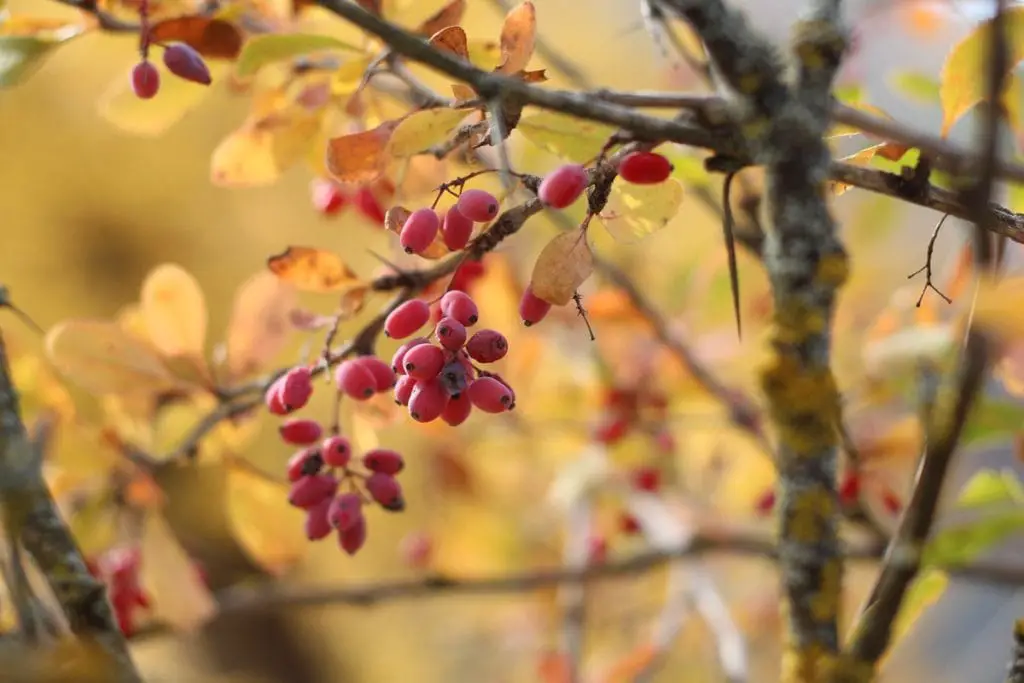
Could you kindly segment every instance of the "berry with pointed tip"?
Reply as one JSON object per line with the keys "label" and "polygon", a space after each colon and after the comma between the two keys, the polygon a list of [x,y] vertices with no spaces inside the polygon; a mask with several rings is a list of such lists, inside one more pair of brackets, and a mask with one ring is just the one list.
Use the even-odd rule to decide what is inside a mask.
{"label": "berry with pointed tip", "polygon": [[444,410],[449,400],[449,395],[438,379],[434,378],[426,381],[417,381],[410,396],[408,407],[410,416],[415,420],[422,423],[430,422],[438,418]]}
{"label": "berry with pointed tip", "polygon": [[390,449],[377,448],[366,452],[362,457],[362,461],[364,465],[368,470],[394,476],[404,469],[404,460],[398,452]]}
{"label": "berry with pointed tip", "polygon": [[629,183],[646,185],[651,184],[657,184],[666,181],[674,169],[669,160],[661,154],[650,152],[637,151],[627,155],[619,162],[618,173],[621,178]]}
{"label": "berry with pointed tip", "polygon": [[363,515],[363,502],[359,494],[351,492],[338,495],[330,501],[327,516],[331,526],[342,531],[351,528]]}
{"label": "berry with pointed tip", "polygon": [[481,376],[489,377],[492,378],[504,386],[508,393],[511,399],[511,403],[507,409],[511,410],[515,408],[516,395],[513,387],[506,381],[502,378],[500,374],[487,372],[488,373],[481,373]]}
{"label": "berry with pointed tip", "polygon": [[661,486],[661,473],[656,467],[638,467],[632,471],[630,477],[633,487],[639,490],[653,493],[658,491]]}
{"label": "berry with pointed tip", "polygon": [[457,427],[467,420],[471,413],[473,405],[468,396],[464,391],[455,395],[451,396],[441,415],[441,419],[450,426]]}
{"label": "berry with pointed tip", "polygon": [[403,374],[397,381],[394,391],[394,400],[398,405],[407,406],[411,397],[414,388],[418,380]]}
{"label": "berry with pointed tip", "polygon": [[439,217],[435,211],[427,206],[414,211],[409,215],[400,231],[400,243],[407,254],[421,254],[429,248],[437,236],[440,225]]}
{"label": "berry with pointed tip", "polygon": [[303,366],[296,366],[287,372],[281,379],[281,402],[289,413],[300,409],[306,405],[313,392],[312,373],[310,368]]}
{"label": "berry with pointed tip", "polygon": [[158,93],[160,85],[160,79],[159,72],[155,66],[149,61],[142,61],[134,66],[131,73],[131,84],[134,94],[141,99],[151,99]]}
{"label": "berry with pointed tip", "polygon": [[441,228],[443,240],[447,248],[453,251],[459,251],[466,247],[472,234],[474,225],[472,220],[459,211],[458,206],[453,206],[446,212]]}
{"label": "berry with pointed tip", "polygon": [[362,356],[353,361],[370,372],[375,382],[375,388],[377,392],[383,392],[393,387],[396,381],[396,374],[389,365],[379,358],[375,356]]}
{"label": "berry with pointed tip", "polygon": [[324,465],[324,461],[319,449],[315,448],[305,448],[295,453],[289,460],[287,466],[287,477],[290,482],[296,482],[305,477],[316,475],[320,473]]}
{"label": "berry with pointed tip", "polygon": [[412,299],[398,306],[387,316],[384,326],[385,335],[394,339],[403,339],[411,335],[426,324],[430,318],[430,307],[426,302],[419,299]]}
{"label": "berry with pointed tip", "polygon": [[468,396],[475,407],[486,412],[495,414],[507,411],[514,403],[513,397],[507,386],[493,377],[481,377],[469,383],[467,392]]}
{"label": "berry with pointed tip", "polygon": [[467,328],[477,323],[479,314],[478,308],[472,298],[463,291],[453,289],[445,294],[440,301],[440,309],[443,315],[454,319]]}
{"label": "berry with pointed tip", "polygon": [[411,349],[405,354],[404,361],[406,374],[416,380],[429,380],[437,377],[445,364],[445,352],[440,348],[430,344],[422,344]]}
{"label": "berry with pointed tip", "polygon": [[438,323],[435,328],[435,336],[440,344],[445,348],[451,351],[456,351],[462,348],[466,341],[467,333],[465,326],[461,323],[453,318],[449,317],[444,317]]}
{"label": "berry with pointed tip", "polygon": [[461,193],[455,206],[460,213],[474,222],[481,223],[487,222],[498,216],[499,204],[496,198],[489,192],[479,189],[468,189]]}
{"label": "berry with pointed tip", "polygon": [[295,507],[307,509],[334,495],[339,484],[335,477],[325,474],[306,476],[293,483],[288,494],[288,502]]}
{"label": "berry with pointed tip", "polygon": [[333,500],[329,498],[325,499],[306,510],[305,531],[307,538],[312,541],[320,540],[328,536],[333,529],[328,517],[328,512]]}
{"label": "berry with pointed tip", "polygon": [[310,445],[320,440],[322,433],[322,427],[317,421],[309,419],[300,419],[296,418],[284,421],[279,426],[279,433],[283,441],[289,444],[298,445]]}
{"label": "berry with pointed tip", "polygon": [[438,376],[438,378],[449,397],[454,398],[461,396],[465,392],[472,377],[472,365],[467,367],[467,363],[460,357],[445,364]]}
{"label": "berry with pointed tip", "polygon": [[519,310],[520,316],[525,326],[530,326],[538,323],[543,320],[551,309],[551,304],[535,295],[532,290],[532,287],[528,286],[524,291],[520,301]]}
{"label": "berry with pointed tip", "polygon": [[322,178],[316,178],[311,183],[311,195],[313,205],[317,212],[324,216],[333,216],[341,212],[350,200],[341,187],[331,180]]}
{"label": "berry with pointed tip", "polygon": [[340,363],[335,372],[335,378],[337,389],[350,397],[360,401],[368,400],[376,392],[377,382],[369,370],[355,360],[347,360]]}
{"label": "berry with pointed tip", "polygon": [[386,510],[397,512],[403,510],[405,505],[400,484],[392,475],[381,472],[373,472],[365,481],[365,487],[372,498]]}
{"label": "berry with pointed tip", "polygon": [[563,209],[574,203],[583,193],[589,181],[587,171],[581,164],[567,164],[557,168],[548,174],[542,181],[538,189],[538,196],[543,203],[553,208]]}
{"label": "berry with pointed tip", "polygon": [[365,543],[367,535],[366,521],[365,516],[361,514],[356,522],[350,527],[343,531],[339,531],[339,544],[346,553],[353,557],[361,548]]}
{"label": "berry with pointed tip", "polygon": [[322,459],[325,464],[330,467],[344,468],[349,464],[351,457],[351,445],[348,439],[339,435],[332,435],[323,440],[320,449]]}
{"label": "berry with pointed tip", "polygon": [[164,63],[170,72],[185,80],[204,85],[208,85],[213,81],[208,67],[200,54],[188,44],[175,42],[168,45],[164,51],[163,58]]}
{"label": "berry with pointed tip", "polygon": [[466,344],[466,351],[473,360],[482,363],[492,363],[501,359],[508,353],[508,340],[499,332],[489,329],[476,331]]}
{"label": "berry with pointed tip", "polygon": [[400,376],[405,374],[404,361],[405,354],[412,348],[421,344],[426,344],[430,343],[429,339],[422,337],[417,337],[402,344],[396,351],[392,358],[391,364],[391,368],[396,374]]}

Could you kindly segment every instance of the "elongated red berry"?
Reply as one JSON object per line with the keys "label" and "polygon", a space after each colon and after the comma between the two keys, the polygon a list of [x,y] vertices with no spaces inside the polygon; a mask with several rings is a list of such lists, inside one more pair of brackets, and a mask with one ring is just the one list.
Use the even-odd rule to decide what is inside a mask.
{"label": "elongated red berry", "polygon": [[504,335],[494,330],[484,329],[476,332],[466,344],[466,351],[471,358],[481,363],[493,363],[503,358],[508,350],[508,343]]}
{"label": "elongated red berry", "polygon": [[296,507],[308,509],[325,499],[334,495],[338,485],[337,479],[330,475],[323,474],[312,476],[307,476],[292,484],[288,497],[289,503]]}
{"label": "elongated red berry", "polygon": [[464,392],[451,396],[442,413],[440,418],[450,426],[455,427],[460,425],[467,420],[472,411],[473,404],[469,399],[468,394]]}
{"label": "elongated red berry", "polygon": [[339,435],[333,435],[324,439],[320,447],[320,453],[323,461],[327,466],[343,468],[349,464],[351,457],[351,445],[348,439]]}
{"label": "elongated red berry", "polygon": [[472,379],[472,367],[462,356],[446,363],[439,374],[438,378],[448,395],[453,398],[461,395],[466,391],[468,384]]}
{"label": "elongated red berry", "polygon": [[418,299],[412,299],[398,306],[387,316],[384,326],[385,335],[394,339],[403,339],[411,335],[426,324],[430,318],[430,307],[426,302]]}
{"label": "elongated red berry", "polygon": [[435,328],[435,336],[440,344],[445,348],[451,351],[460,350],[465,343],[467,338],[467,331],[463,324],[451,317],[443,317],[438,323]]}
{"label": "elongated red berry", "polygon": [[454,319],[466,327],[474,325],[478,320],[478,309],[473,299],[466,292],[453,289],[445,294],[440,301],[440,308],[443,315]]}
{"label": "elongated red berry", "polygon": [[363,515],[363,502],[358,493],[347,492],[336,496],[330,502],[327,516],[331,526],[343,531],[352,527]]}
{"label": "elongated red berry", "polygon": [[407,253],[423,253],[434,241],[438,233],[440,222],[437,212],[427,206],[413,211],[406,220],[400,232],[400,244]]}
{"label": "elongated red berry", "polygon": [[310,445],[320,440],[322,433],[322,427],[317,421],[309,419],[300,419],[299,418],[286,420],[279,425],[279,433],[283,441],[290,444],[297,445]]}
{"label": "elongated red berry", "polygon": [[305,531],[306,535],[309,540],[320,540],[328,536],[332,530],[332,526],[328,518],[328,511],[332,502],[331,498],[327,498],[306,510]]}
{"label": "elongated red berry", "polygon": [[311,371],[308,367],[298,366],[289,370],[278,380],[279,386],[280,401],[287,414],[300,409],[306,405],[313,392],[312,377]]}
{"label": "elongated red berry", "polygon": [[848,506],[855,505],[859,499],[860,489],[860,477],[855,471],[846,471],[842,477],[838,487],[838,496],[841,505]]}
{"label": "elongated red berry", "polygon": [[776,502],[776,494],[774,490],[768,490],[759,496],[755,503],[755,509],[758,514],[764,516],[770,514],[774,507]]}
{"label": "elongated red berry", "polygon": [[455,207],[466,217],[475,222],[481,223],[490,221],[498,215],[499,209],[499,204],[496,198],[489,192],[478,189],[468,189],[461,193]]}
{"label": "elongated red berry", "polygon": [[410,415],[414,420],[424,423],[431,422],[439,417],[449,401],[449,396],[437,378],[425,381],[417,381],[411,394],[408,406]]}
{"label": "elongated red berry", "polygon": [[656,467],[640,467],[633,470],[630,474],[630,478],[633,485],[636,489],[649,492],[656,492],[660,489],[661,483],[661,473]]}
{"label": "elongated red berry", "polygon": [[406,342],[398,348],[392,358],[391,365],[391,369],[399,376],[404,375],[405,371],[404,366],[404,357],[408,350],[418,345],[430,343],[430,340],[424,337],[417,337]]}
{"label": "elongated red berry", "polygon": [[467,393],[469,398],[475,407],[489,413],[501,413],[507,411],[515,403],[511,393],[505,384],[492,377],[481,377],[469,383]]}
{"label": "elongated red berry", "polygon": [[366,400],[373,396],[376,391],[377,383],[370,371],[356,360],[345,360],[337,368],[335,374],[336,383],[338,390],[355,399],[361,401]]}
{"label": "elongated red berry", "polygon": [[208,67],[200,54],[192,47],[184,43],[170,43],[164,51],[163,60],[169,71],[182,79],[204,85],[208,85],[213,81]]}
{"label": "elongated red berry", "polygon": [[887,513],[894,516],[899,514],[903,508],[903,503],[901,499],[893,490],[886,486],[882,492],[881,499],[882,504]]}
{"label": "elongated red berry", "polygon": [[566,208],[575,202],[582,194],[589,182],[586,169],[580,164],[567,164],[557,168],[548,174],[542,181],[538,189],[538,196],[543,203],[553,208],[560,209]]}
{"label": "elongated red berry", "polygon": [[355,362],[370,372],[374,379],[375,383],[375,388],[377,392],[383,392],[393,387],[396,380],[396,374],[388,364],[376,356],[362,356],[354,360]]}
{"label": "elongated red berry", "polygon": [[343,531],[339,531],[339,544],[345,552],[353,557],[364,545],[367,537],[367,529],[365,515],[360,515],[357,521],[350,527]]}
{"label": "elongated red berry", "polygon": [[141,99],[151,99],[159,92],[160,80],[159,72],[155,66],[149,61],[142,61],[135,65],[131,73],[131,84],[134,94]]}
{"label": "elongated red berry", "polygon": [[622,440],[627,434],[632,424],[630,420],[622,416],[604,420],[594,431],[594,440],[605,445],[612,445]]}
{"label": "elongated red berry", "polygon": [[443,350],[436,346],[428,344],[415,346],[405,354],[404,361],[406,374],[416,380],[429,380],[437,377],[444,366],[446,358]]}
{"label": "elongated red berry", "polygon": [[279,378],[269,386],[264,395],[264,401],[270,413],[281,416],[286,415],[290,412],[283,401],[282,392],[283,378]]}
{"label": "elongated red berry", "polygon": [[657,184],[666,181],[673,170],[673,166],[665,156],[651,152],[634,152],[625,156],[620,162],[618,168],[619,175],[623,180],[635,184]]}
{"label": "elongated red berry", "polygon": [[323,467],[324,461],[318,448],[306,448],[295,453],[289,460],[287,466],[287,477],[290,482],[296,482],[304,477],[318,475]]}
{"label": "elongated red berry", "polygon": [[520,303],[519,310],[520,316],[525,326],[530,326],[538,323],[544,319],[550,310],[551,304],[538,297],[533,293],[532,288],[528,286],[523,293]]}
{"label": "elongated red berry", "polygon": [[417,381],[413,378],[403,374],[398,380],[394,389],[394,399],[397,404],[407,406],[411,397],[412,393]]}
{"label": "elongated red berry", "polygon": [[325,216],[332,216],[337,214],[349,203],[349,198],[341,188],[333,181],[318,177],[311,182],[311,195],[314,208],[321,214]]}
{"label": "elongated red berry", "polygon": [[455,252],[465,248],[472,234],[474,225],[472,220],[463,214],[457,207],[453,206],[446,213],[441,227],[443,240],[447,248]]}
{"label": "elongated red berry", "polygon": [[362,461],[364,465],[368,470],[394,476],[403,470],[405,465],[404,460],[400,454],[396,451],[389,449],[378,448],[366,452],[362,457]]}
{"label": "elongated red berry", "polygon": [[401,511],[405,506],[400,484],[392,475],[381,472],[374,472],[365,480],[365,485],[372,498],[385,509],[391,511]]}

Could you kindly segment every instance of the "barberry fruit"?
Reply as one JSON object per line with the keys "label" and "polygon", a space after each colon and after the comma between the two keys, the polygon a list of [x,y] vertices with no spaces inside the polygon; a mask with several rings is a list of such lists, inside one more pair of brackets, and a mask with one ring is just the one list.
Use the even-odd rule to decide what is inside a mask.
{"label": "barberry fruit", "polygon": [[418,299],[412,299],[396,307],[385,319],[384,330],[385,335],[394,339],[403,339],[411,335],[426,324],[430,318],[430,307],[426,302]]}
{"label": "barberry fruit", "polygon": [[582,165],[574,164],[567,164],[557,168],[546,176],[542,181],[538,189],[538,196],[543,203],[557,209],[562,209],[571,205],[581,196],[589,181],[587,171]]}
{"label": "barberry fruit", "polygon": [[333,216],[339,213],[349,203],[349,198],[337,184],[330,180],[321,178],[312,180],[311,187],[312,202],[316,211],[325,216]]}
{"label": "barberry fruit", "polygon": [[657,184],[666,181],[673,170],[673,166],[668,159],[660,154],[649,152],[638,152],[629,153],[619,162],[618,169],[619,176],[625,181],[635,184]]}
{"label": "barberry fruit", "polygon": [[395,477],[381,472],[374,472],[365,481],[366,489],[373,499],[385,509],[391,511],[400,511],[404,509],[405,504],[400,485]]}
{"label": "barberry fruit", "polygon": [[456,204],[458,211],[471,220],[478,223],[488,222],[498,215],[499,204],[496,198],[489,192],[478,189],[468,189],[461,193]]}
{"label": "barberry fruit", "polygon": [[335,372],[335,377],[337,389],[347,395],[357,400],[363,401],[373,396],[376,391],[377,383],[371,371],[355,360],[346,360],[339,364]]}
{"label": "barberry fruit", "polygon": [[451,351],[456,351],[462,348],[466,342],[467,334],[466,328],[463,324],[451,317],[444,317],[438,323],[435,328],[435,336],[440,344],[445,348]]}
{"label": "barberry fruit", "polygon": [[657,492],[661,486],[661,473],[656,467],[639,467],[632,471],[630,477],[633,487],[639,490],[649,492]]}
{"label": "barberry fruit", "polygon": [[507,386],[502,382],[492,377],[481,377],[469,383],[467,394],[474,406],[488,413],[501,413],[510,409],[514,403],[512,394]]}
{"label": "barberry fruit", "polygon": [[354,361],[369,372],[374,379],[375,383],[375,388],[377,392],[383,392],[393,387],[396,381],[396,374],[389,365],[379,358],[375,356],[361,356]]}
{"label": "barberry fruit", "polygon": [[351,457],[351,445],[348,439],[339,435],[333,435],[326,438],[321,445],[320,450],[321,456],[323,463],[330,467],[344,468],[349,464]]}
{"label": "barberry fruit", "polygon": [[286,412],[290,413],[300,409],[307,404],[313,392],[312,375],[310,368],[303,366],[297,366],[288,371],[280,380],[280,401]]}
{"label": "barberry fruit", "polygon": [[283,422],[279,425],[279,433],[283,441],[290,444],[297,445],[309,445],[319,441],[322,435],[322,429],[320,424],[314,420],[308,419],[291,419]]}
{"label": "barberry fruit", "polygon": [[619,518],[619,529],[624,533],[630,535],[640,532],[641,528],[639,522],[634,515],[626,513],[622,513]]}
{"label": "barberry fruit", "polygon": [[776,495],[774,490],[769,490],[760,495],[755,504],[755,509],[758,514],[764,516],[770,514],[774,508],[776,500]]}
{"label": "barberry fruit", "polygon": [[363,502],[359,494],[352,492],[347,492],[334,497],[329,503],[329,509],[327,515],[330,525],[339,530],[344,531],[354,526],[363,515]]}
{"label": "barberry fruit", "polygon": [[377,472],[393,476],[401,472],[404,467],[404,461],[401,455],[394,450],[377,448],[366,452],[362,457],[362,462],[367,469],[373,472]]}
{"label": "barberry fruit", "polygon": [[343,550],[351,556],[355,555],[365,543],[367,535],[366,521],[365,516],[360,515],[356,522],[351,526],[343,531],[339,531],[339,543]]}
{"label": "barberry fruit", "polygon": [[131,73],[131,84],[134,94],[141,99],[151,99],[158,93],[160,84],[160,77],[159,72],[155,66],[149,61],[142,61],[134,66]]}
{"label": "barberry fruit", "polygon": [[441,227],[443,240],[447,248],[453,251],[458,251],[466,247],[473,232],[473,221],[462,213],[457,206],[453,206],[446,213]]}
{"label": "barberry fruit", "polygon": [[405,375],[404,362],[404,356],[410,349],[421,344],[426,344],[430,343],[428,338],[423,337],[417,337],[402,344],[396,351],[392,358],[391,365],[392,370],[398,375]]}
{"label": "barberry fruit", "polygon": [[549,312],[551,307],[550,303],[538,297],[533,293],[532,289],[529,285],[523,293],[519,307],[519,313],[524,325],[529,326],[536,324],[543,320]]}
{"label": "barberry fruit", "polygon": [[170,43],[164,51],[163,62],[170,72],[185,80],[204,85],[208,85],[213,81],[208,67],[202,57],[194,48],[184,43]]}
{"label": "barberry fruit", "polygon": [[618,417],[606,420],[595,429],[594,436],[594,440],[602,444],[610,446],[622,440],[628,432],[631,425],[631,421],[623,417]]}
{"label": "barberry fruit", "polygon": [[406,375],[402,375],[397,382],[394,391],[394,400],[398,405],[407,406],[416,383],[415,379]]}
{"label": "barberry fruit", "polygon": [[433,553],[433,543],[430,537],[426,533],[420,532],[412,532],[401,540],[399,548],[401,557],[409,567],[416,569],[421,569],[426,568],[430,564]]}
{"label": "barberry fruit", "polygon": [[597,535],[591,535],[587,541],[587,560],[589,564],[601,564],[606,561],[608,552],[608,545],[607,541],[603,536]]}
{"label": "barberry fruit", "polygon": [[289,460],[287,466],[287,477],[290,482],[296,482],[305,477],[319,474],[323,467],[324,461],[319,449],[315,448],[306,448],[295,453]]}
{"label": "barberry fruit", "polygon": [[445,352],[440,348],[430,344],[422,344],[411,349],[404,356],[405,371],[408,376],[418,380],[429,380],[437,377],[445,364]]}
{"label": "barberry fruit", "polygon": [[320,540],[328,536],[332,530],[332,526],[328,518],[328,511],[332,503],[332,499],[326,498],[306,510],[305,531],[307,538],[312,541]]}
{"label": "barberry fruit", "polygon": [[450,426],[455,427],[460,425],[467,420],[471,413],[473,405],[466,393],[462,392],[451,396],[441,415],[441,419]]}
{"label": "barberry fruit", "polygon": [[369,188],[365,186],[361,186],[352,196],[352,202],[355,208],[365,217],[373,223],[379,226],[383,226],[385,219],[385,211],[380,202]]}
{"label": "barberry fruit", "polygon": [[440,300],[440,309],[443,315],[454,319],[466,327],[474,325],[478,320],[479,311],[476,305],[472,298],[463,291],[457,290],[453,290],[446,293]]}
{"label": "barberry fruit", "polygon": [[472,378],[473,368],[464,360],[463,356],[445,364],[438,377],[443,387],[450,397],[454,398],[460,396],[466,391],[469,382]]}
{"label": "barberry fruit", "polygon": [[492,363],[501,359],[508,353],[508,340],[499,332],[489,329],[476,331],[466,344],[466,351],[471,358],[481,363]]}
{"label": "barberry fruit", "polygon": [[293,483],[288,494],[288,502],[295,507],[307,509],[334,495],[339,484],[335,477],[325,474],[306,476]]}
{"label": "barberry fruit", "polygon": [[417,381],[410,396],[408,407],[410,415],[414,420],[424,423],[430,422],[438,418],[444,410],[449,400],[449,395],[438,379],[434,378],[426,381]]}
{"label": "barberry fruit", "polygon": [[437,236],[440,225],[439,217],[433,209],[426,207],[413,211],[406,220],[400,232],[400,244],[406,252],[410,254],[414,253],[421,254],[431,245]]}
{"label": "barberry fruit", "polygon": [[841,506],[851,506],[856,504],[859,500],[860,488],[860,477],[855,471],[846,471],[843,476],[838,487],[838,495]]}

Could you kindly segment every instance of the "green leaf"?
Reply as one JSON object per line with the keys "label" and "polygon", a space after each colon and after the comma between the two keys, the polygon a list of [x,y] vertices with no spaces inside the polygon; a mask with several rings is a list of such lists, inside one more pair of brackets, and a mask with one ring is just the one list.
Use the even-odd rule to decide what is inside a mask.
{"label": "green leaf", "polygon": [[1024,531],[1024,509],[1017,509],[988,516],[982,520],[954,526],[945,529],[934,537],[925,547],[921,564],[935,566],[960,566],[972,562],[979,556],[1000,542],[1017,533]]}
{"label": "green leaf", "polygon": [[888,79],[893,88],[910,99],[925,104],[933,104],[940,102],[940,87],[938,82],[929,76],[918,72],[908,71],[899,71],[890,75]]}
{"label": "green leaf", "polygon": [[1006,469],[998,471],[993,469],[978,471],[962,489],[957,499],[957,507],[967,509],[1004,504],[1017,504],[1024,503],[1024,487],[1011,469]]}
{"label": "green leaf", "polygon": [[879,154],[874,154],[871,160],[871,165],[882,170],[890,173],[901,174],[903,167],[912,167],[916,165],[920,156],[920,150],[916,148],[909,148],[898,160],[894,161],[887,159]]}
{"label": "green leaf", "polygon": [[578,163],[583,163],[596,157],[615,129],[605,125],[554,112],[542,111],[521,118],[515,130],[532,143],[561,158]]}
{"label": "green leaf", "polygon": [[965,427],[962,442],[966,444],[1000,438],[1007,438],[1019,431],[1024,418],[1024,405],[1017,401],[996,399],[986,397],[974,411]]}
{"label": "green leaf", "polygon": [[848,105],[862,100],[864,93],[861,84],[852,84],[844,86],[838,87],[833,90],[834,97],[841,102]]}
{"label": "green leaf", "polygon": [[331,36],[314,34],[266,34],[252,37],[244,44],[236,64],[236,72],[238,76],[250,76],[266,65],[315,52],[330,50],[342,50],[363,53],[359,48]]}
{"label": "green leaf", "polygon": [[81,34],[81,26],[68,26],[66,31],[57,31],[42,35],[12,35],[0,36],[0,87],[11,87],[22,81],[39,67],[53,48]]}

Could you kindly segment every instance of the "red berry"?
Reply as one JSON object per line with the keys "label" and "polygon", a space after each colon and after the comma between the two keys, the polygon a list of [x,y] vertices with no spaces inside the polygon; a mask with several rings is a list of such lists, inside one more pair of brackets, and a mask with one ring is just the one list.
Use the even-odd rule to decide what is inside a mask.
{"label": "red berry", "polygon": [[445,364],[445,352],[440,348],[430,344],[422,344],[411,349],[405,354],[404,361],[406,374],[416,380],[429,380],[437,377]]}
{"label": "red berry", "polygon": [[639,490],[653,493],[659,490],[661,485],[661,473],[656,467],[641,467],[634,469],[631,473],[631,480],[634,487]]}
{"label": "red berry", "polygon": [[859,500],[860,488],[860,477],[856,472],[850,471],[846,471],[843,476],[838,487],[838,495],[841,506],[851,506],[856,504]]}
{"label": "red berry", "polygon": [[532,288],[528,286],[523,293],[519,307],[519,313],[524,325],[529,326],[536,324],[544,319],[548,313],[551,307],[550,303],[534,295]]}
{"label": "red berry", "polygon": [[350,492],[336,496],[330,501],[327,515],[330,525],[343,532],[355,525],[359,519],[363,517],[363,500],[357,493]]}
{"label": "red berry", "polygon": [[339,531],[339,544],[346,553],[353,557],[359,551],[366,541],[367,534],[366,521],[365,516],[360,515],[356,522],[350,527],[343,531]]}
{"label": "red berry", "polygon": [[338,390],[355,399],[361,401],[369,399],[376,392],[377,382],[370,370],[365,367],[356,360],[345,360],[336,368],[335,379]]}
{"label": "red berry", "polygon": [[641,529],[639,522],[633,515],[624,512],[619,518],[619,527],[622,532],[630,535],[638,533]]}
{"label": "red berry", "polygon": [[352,202],[356,209],[365,217],[376,225],[383,226],[385,219],[385,211],[376,197],[370,189],[365,186],[361,186],[352,197]]}
{"label": "red berry", "polygon": [[343,468],[348,465],[351,457],[351,445],[348,439],[342,436],[337,435],[333,435],[325,438],[320,448],[322,460],[325,464],[331,467],[336,467]]}
{"label": "red berry", "polygon": [[412,568],[421,569],[429,566],[433,550],[433,544],[431,538],[424,533],[411,533],[402,539],[400,546],[400,553],[405,562]]}
{"label": "red berry", "polygon": [[325,216],[332,216],[337,214],[345,207],[349,200],[347,196],[341,188],[331,180],[319,178],[312,181],[311,186],[312,203],[317,211]]}
{"label": "red berry", "polygon": [[289,412],[283,401],[281,391],[283,383],[283,378],[277,380],[270,385],[264,395],[264,402],[270,412],[275,415],[285,415]]}
{"label": "red berry", "polygon": [[508,343],[504,335],[494,330],[484,329],[475,333],[466,344],[466,350],[470,357],[481,363],[493,363],[503,358],[508,350]]}
{"label": "red berry", "polygon": [[473,222],[454,206],[449,209],[444,218],[441,230],[443,239],[447,248],[453,251],[457,251],[466,247],[473,232]]}
{"label": "red berry", "polygon": [[496,198],[489,192],[478,189],[463,190],[460,195],[455,208],[467,218],[475,222],[481,223],[490,221],[498,215],[499,204]]}
{"label": "red berry", "polygon": [[608,545],[607,541],[603,536],[597,535],[589,536],[587,543],[588,547],[587,555],[589,564],[599,564],[604,563],[607,558],[608,550]]}
{"label": "red berry", "polygon": [[595,431],[594,436],[594,440],[605,445],[612,445],[622,440],[628,432],[631,425],[630,421],[623,417],[619,417],[603,422]]}
{"label": "red berry", "polygon": [[298,410],[306,405],[313,392],[312,377],[311,369],[304,366],[297,366],[288,371],[280,380],[280,399],[283,406],[288,413]]}
{"label": "red berry", "polygon": [[475,324],[478,320],[478,309],[472,298],[464,292],[459,290],[453,290],[446,293],[440,300],[440,309],[443,315],[454,319],[464,326],[469,327]]}
{"label": "red berry", "polygon": [[435,378],[430,380],[416,382],[410,397],[408,405],[410,415],[414,420],[424,423],[430,422],[438,418],[444,410],[449,400],[449,396],[439,380]]}
{"label": "red berry", "polygon": [[403,374],[397,381],[394,391],[394,396],[395,402],[399,405],[407,406],[411,397],[412,393],[417,381],[413,378]]}
{"label": "red berry", "polygon": [[449,317],[445,317],[440,320],[435,328],[435,336],[441,345],[445,348],[451,351],[456,351],[462,348],[466,341],[467,333],[465,326],[453,318]]}
{"label": "red berry", "polygon": [[474,406],[488,413],[501,413],[510,409],[514,403],[513,395],[505,384],[492,377],[481,377],[468,384],[467,394]]}
{"label": "red berry", "polygon": [[427,250],[434,241],[439,230],[440,222],[438,215],[433,209],[426,207],[412,212],[406,220],[400,232],[400,243],[405,251],[410,254],[415,253],[420,254]]}
{"label": "red berry", "polygon": [[334,495],[338,485],[337,481],[332,475],[317,475],[304,477],[293,483],[289,491],[288,502],[295,507],[307,509]]}
{"label": "red berry", "polygon": [[322,429],[320,424],[314,420],[306,419],[291,419],[283,422],[279,425],[279,433],[282,439],[287,443],[295,445],[309,445],[319,441],[322,435]]}
{"label": "red berry", "polygon": [[383,392],[393,387],[396,381],[396,375],[389,365],[379,358],[375,356],[362,356],[354,361],[365,369],[369,371],[375,382],[375,388],[377,392]]}
{"label": "red berry", "polygon": [[899,496],[893,491],[887,487],[882,492],[881,501],[884,508],[889,515],[897,515],[903,510],[903,504]]}
{"label": "red berry", "polygon": [[131,75],[131,84],[134,94],[141,99],[150,99],[154,97],[159,90],[160,82],[159,70],[149,61],[142,61],[134,66]]}
{"label": "red berry", "polygon": [[413,299],[398,306],[387,316],[384,326],[385,336],[396,339],[403,339],[411,335],[427,323],[430,318],[430,307],[426,302],[418,299]]}
{"label": "red berry", "polygon": [[769,514],[774,508],[776,500],[776,495],[774,490],[769,490],[761,495],[755,503],[755,509],[758,514],[763,516]]}
{"label": "red berry", "polygon": [[401,455],[394,450],[377,448],[366,452],[362,457],[362,462],[367,469],[373,472],[378,472],[392,476],[398,474],[404,467],[404,461]]}
{"label": "red berry", "polygon": [[543,203],[557,209],[563,209],[574,203],[582,194],[589,182],[587,171],[582,165],[574,164],[567,164],[556,169],[547,175],[542,181],[538,189],[538,196]]}
{"label": "red berry", "polygon": [[208,85],[213,81],[209,70],[201,55],[192,47],[184,43],[170,43],[164,51],[163,60],[169,71],[183,79],[200,84]]}
{"label": "red berry", "polygon": [[667,180],[674,168],[668,159],[660,154],[649,152],[633,152],[624,157],[620,162],[618,168],[618,173],[623,180],[636,184],[657,184]]}
{"label": "red berry", "polygon": [[332,499],[326,497],[325,499],[306,510],[305,531],[306,535],[309,540],[320,540],[329,535],[332,530],[332,526],[328,518],[328,511],[332,503]]}
{"label": "red berry", "polygon": [[428,338],[422,337],[417,337],[402,344],[396,351],[392,358],[391,365],[391,369],[398,375],[404,375],[405,371],[404,366],[404,356],[410,349],[417,345],[430,343]]}
{"label": "red berry", "polygon": [[365,485],[372,498],[385,509],[391,511],[400,511],[404,509],[405,505],[400,484],[392,475],[381,472],[374,472],[365,480]]}
{"label": "red berry", "polygon": [[460,425],[467,420],[471,413],[473,405],[466,393],[462,392],[450,397],[450,398],[441,415],[441,419],[450,426],[455,427]]}

